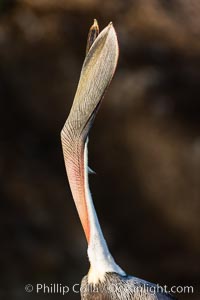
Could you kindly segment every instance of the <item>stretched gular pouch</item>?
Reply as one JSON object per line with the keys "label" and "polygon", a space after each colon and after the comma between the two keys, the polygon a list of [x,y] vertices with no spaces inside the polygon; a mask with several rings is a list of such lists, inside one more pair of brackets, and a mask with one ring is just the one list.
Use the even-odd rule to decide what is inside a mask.
{"label": "stretched gular pouch", "polygon": [[114,74],[118,58],[118,44],[116,34],[112,22],[103,30],[98,35],[98,25],[96,19],[89,32],[85,59],[83,64],[77,89],[70,113],[61,133],[62,144],[66,169],[72,193],[86,237],[89,243],[91,231],[91,220],[88,196],[87,171],[86,172],[87,164],[86,142],[89,130],[92,124],[106,89],[108,86]]}
{"label": "stretched gular pouch", "polygon": [[98,23],[95,21],[89,32],[86,53],[86,57],[82,69],[78,86],[72,107],[68,118],[61,133],[62,142],[65,164],[70,185],[73,196],[78,212],[88,243],[88,247],[87,251],[90,264],[90,268],[88,273],[82,280],[80,291],[82,300],[106,299],[131,300],[169,300],[174,298],[165,293],[155,292],[157,286],[144,280],[132,276],[128,276],[116,263],[109,250],[105,240],[98,220],[89,189],[88,178],[87,151],[87,139],[88,133],[97,112],[105,91],[109,84],[115,71],[118,57],[118,45],[115,31],[111,22],[98,36]]}

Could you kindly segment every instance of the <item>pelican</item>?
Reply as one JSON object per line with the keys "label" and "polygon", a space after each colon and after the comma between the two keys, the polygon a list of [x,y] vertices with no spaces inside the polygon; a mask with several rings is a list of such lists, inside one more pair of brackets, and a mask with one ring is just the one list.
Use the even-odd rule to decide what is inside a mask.
{"label": "pelican", "polygon": [[82,279],[80,291],[82,300],[92,300],[117,299],[124,300],[128,299],[141,300],[165,300],[174,299],[171,295],[162,291],[156,291],[156,285],[135,277],[127,275],[123,269],[116,263],[109,250],[101,229],[90,192],[88,180],[88,153],[87,149],[88,141],[88,134],[98,110],[105,92],[111,81],[116,69],[119,54],[118,43],[116,33],[112,22],[99,33],[98,22],[95,20],[89,31],[86,50],[86,56],[82,68],[78,85],[71,110],[67,119],[61,132],[61,137],[65,166],[72,194],[88,244],[88,249],[87,251],[90,264],[90,268],[88,274]]}

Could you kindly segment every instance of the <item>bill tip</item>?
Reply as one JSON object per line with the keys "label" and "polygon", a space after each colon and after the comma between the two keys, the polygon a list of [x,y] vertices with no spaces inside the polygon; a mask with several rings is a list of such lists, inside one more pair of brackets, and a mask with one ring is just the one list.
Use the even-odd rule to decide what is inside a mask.
{"label": "bill tip", "polygon": [[98,23],[97,19],[94,19],[93,24],[93,26],[98,27]]}

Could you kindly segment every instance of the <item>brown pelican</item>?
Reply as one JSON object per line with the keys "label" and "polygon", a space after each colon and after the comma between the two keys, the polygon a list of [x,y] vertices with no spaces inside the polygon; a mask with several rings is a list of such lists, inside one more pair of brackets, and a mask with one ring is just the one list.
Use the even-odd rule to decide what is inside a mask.
{"label": "brown pelican", "polygon": [[161,291],[156,291],[156,285],[150,283],[146,281],[132,276],[128,276],[116,263],[110,253],[102,232],[96,213],[89,188],[88,179],[88,155],[87,150],[88,138],[88,134],[100,105],[102,99],[106,89],[111,81],[115,71],[118,59],[118,43],[116,33],[112,23],[99,33],[97,21],[95,20],[93,26],[90,28],[86,50],[86,55],[81,72],[79,81],[73,104],[70,113],[62,130],[61,135],[62,144],[65,164],[70,186],[73,197],[85,234],[88,244],[88,255],[90,263],[90,268],[88,273],[83,279],[81,285],[81,299],[87,300],[91,299],[119,299],[123,300],[130,299],[140,300],[173,299],[172,296]]}

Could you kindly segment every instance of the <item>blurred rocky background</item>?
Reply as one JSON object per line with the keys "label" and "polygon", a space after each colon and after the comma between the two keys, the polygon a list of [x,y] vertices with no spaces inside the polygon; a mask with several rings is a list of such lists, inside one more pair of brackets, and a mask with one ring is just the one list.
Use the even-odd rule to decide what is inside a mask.
{"label": "blurred rocky background", "polygon": [[[200,255],[200,4],[198,0],[117,0],[113,1],[87,0],[0,0],[0,62],[1,134],[0,161],[1,183],[0,219],[1,227],[0,270],[0,299],[44,299],[45,293],[26,293],[24,289],[25,284],[56,283],[67,285],[71,288],[74,283],[78,284],[89,268],[86,250],[86,243],[69,188],[64,166],[60,138],[60,132],[71,107],[85,53],[87,32],[95,17],[102,29],[112,20],[119,38],[120,56],[116,75],[105,97],[90,136],[89,153],[90,166],[98,173],[90,176],[91,189],[102,226],[111,251],[119,264],[129,273],[162,285],[193,285],[194,293],[177,295],[180,300],[199,299]],[[70,290],[65,299],[79,299],[79,295]],[[52,294],[50,299],[62,299],[61,294]]]}

